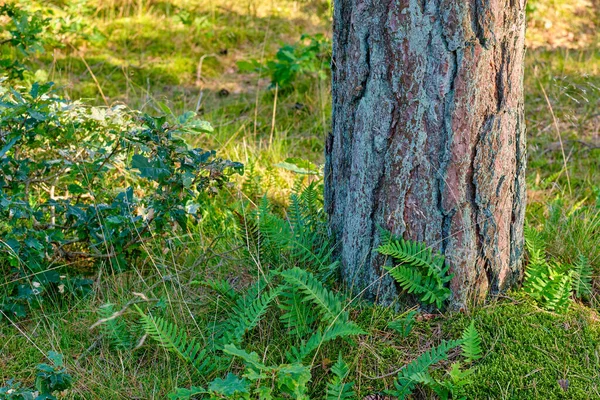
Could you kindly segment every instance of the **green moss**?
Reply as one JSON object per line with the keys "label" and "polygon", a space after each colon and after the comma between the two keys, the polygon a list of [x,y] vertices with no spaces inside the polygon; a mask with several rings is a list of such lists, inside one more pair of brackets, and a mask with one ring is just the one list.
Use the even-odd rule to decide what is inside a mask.
{"label": "green moss", "polygon": [[[600,320],[595,312],[578,305],[573,305],[567,314],[559,315],[540,310],[533,304],[518,294],[515,301],[505,300],[491,304],[474,312],[473,317],[483,340],[485,357],[476,363],[473,384],[468,387],[469,398],[519,399],[528,398],[559,399],[588,399],[600,394]],[[468,316],[457,316],[449,319],[443,326],[456,336],[469,323]],[[569,385],[566,391],[561,388],[558,380],[567,380]]]}

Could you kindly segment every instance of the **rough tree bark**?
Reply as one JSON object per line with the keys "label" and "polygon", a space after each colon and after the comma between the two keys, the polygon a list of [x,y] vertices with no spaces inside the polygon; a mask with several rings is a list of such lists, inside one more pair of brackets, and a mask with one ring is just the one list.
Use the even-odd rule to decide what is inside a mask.
{"label": "rough tree bark", "polygon": [[523,111],[523,71],[525,16],[525,0],[336,0],[334,9],[333,80],[333,130],[326,143],[325,194],[331,229],[338,239],[338,254],[342,262],[342,274],[347,284],[369,298],[386,303],[396,295],[396,287],[389,277],[382,277],[382,258],[372,250],[379,244],[378,225],[406,238],[425,242],[445,254],[455,275],[451,284],[454,306],[464,305],[468,300],[503,290],[520,277],[525,203],[525,129]]}

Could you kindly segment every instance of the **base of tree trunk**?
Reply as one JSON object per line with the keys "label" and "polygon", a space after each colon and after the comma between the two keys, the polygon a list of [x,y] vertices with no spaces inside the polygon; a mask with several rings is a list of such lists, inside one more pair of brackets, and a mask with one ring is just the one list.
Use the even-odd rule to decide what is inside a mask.
{"label": "base of tree trunk", "polygon": [[451,283],[453,306],[461,307],[476,299],[504,290],[521,277],[522,269],[526,150],[523,108],[523,73],[525,10],[524,0],[457,0],[427,1],[421,0],[381,1],[337,0],[334,7],[333,90],[333,129],[326,146],[326,205],[332,232],[337,239],[344,280],[354,292],[384,303],[393,300],[397,294],[396,286],[382,268],[383,259],[373,251],[380,243],[378,226],[409,239],[425,242],[445,255],[454,277]]}

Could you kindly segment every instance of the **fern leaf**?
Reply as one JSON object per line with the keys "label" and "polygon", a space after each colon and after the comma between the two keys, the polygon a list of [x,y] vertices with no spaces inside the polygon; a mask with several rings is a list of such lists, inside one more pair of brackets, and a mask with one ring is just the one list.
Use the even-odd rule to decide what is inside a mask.
{"label": "fern leaf", "polygon": [[114,304],[108,303],[99,307],[98,312],[99,317],[105,320],[101,327],[105,336],[109,339],[112,346],[117,349],[127,349],[131,348],[133,344],[133,340],[129,331],[125,323],[120,317],[114,318],[115,313]]}
{"label": "fern leaf", "polygon": [[402,265],[400,265],[393,267],[384,267],[399,284],[401,287],[409,293],[415,293],[421,296],[421,301],[430,304],[435,303],[438,308],[442,307],[444,301],[450,297],[451,293],[450,289],[441,285],[429,276],[425,276],[417,269],[406,267]]}
{"label": "fern leaf", "polygon": [[289,286],[287,289],[282,292],[282,300],[279,306],[284,313],[280,316],[280,320],[290,332],[298,336],[302,336],[310,330],[310,326],[316,321],[316,316],[312,308],[307,303],[303,301],[303,295],[297,292],[293,292]]}
{"label": "fern leaf", "polygon": [[574,274],[573,278],[574,292],[576,297],[580,299],[584,299],[589,297],[592,292],[592,269],[589,261],[584,255],[580,254],[577,262],[574,267]]}
{"label": "fern leaf", "polygon": [[298,288],[304,295],[304,301],[309,301],[316,305],[327,322],[332,322],[339,319],[345,322],[348,318],[347,312],[343,312],[343,304],[341,298],[323,286],[323,284],[316,279],[313,274],[305,270],[295,267],[295,268],[281,272],[281,276],[292,286]]}
{"label": "fern leaf", "polygon": [[244,308],[236,306],[235,311],[226,325],[226,332],[224,342],[228,342],[239,343],[242,339],[245,333],[256,327],[268,309],[272,301],[280,295],[282,289],[280,286],[264,292],[248,305]]}
{"label": "fern leaf", "polygon": [[144,314],[140,309],[136,307],[141,319],[141,323],[147,335],[157,342],[161,346],[170,351],[174,352],[184,360],[194,366],[199,373],[205,374],[211,371],[214,367],[209,357],[206,349],[202,349],[201,345],[193,338],[188,338],[187,333],[174,324],[159,317]]}
{"label": "fern leaf", "polygon": [[554,310],[558,312],[563,312],[568,308],[572,290],[573,275],[571,271],[564,273],[557,273],[553,276],[551,276],[552,280],[550,281],[553,283],[547,286],[548,290],[544,293],[545,301],[545,307],[550,310]]}
{"label": "fern leaf", "polygon": [[349,400],[355,397],[355,392],[352,390],[353,382],[345,382],[346,379],[349,373],[349,369],[347,365],[343,360],[340,353],[338,357],[338,361],[332,366],[331,371],[333,372],[334,376],[327,385],[326,394],[326,400]]}
{"label": "fern leaf", "polygon": [[451,280],[447,275],[447,268],[445,265],[444,257],[438,253],[434,254],[432,250],[426,244],[398,238],[398,240],[390,241],[379,246],[378,252],[382,254],[391,256],[402,264],[406,264],[412,267],[422,267],[427,271],[427,275],[431,276],[442,284]]}
{"label": "fern leaf", "polygon": [[338,320],[329,327],[322,334],[321,330],[317,330],[307,341],[302,343],[299,347],[292,347],[290,351],[286,353],[286,356],[290,362],[301,362],[320,346],[325,343],[341,337],[345,337],[354,336],[366,333],[352,321],[343,322]]}
{"label": "fern leaf", "polygon": [[461,347],[463,354],[465,358],[465,362],[469,363],[479,359],[483,356],[482,355],[481,338],[476,328],[473,319],[470,324],[464,331],[462,335],[462,340]]}
{"label": "fern leaf", "polygon": [[416,359],[404,367],[399,373],[394,383],[396,390],[390,391],[390,394],[396,396],[400,399],[404,399],[413,391],[417,384],[423,381],[428,373],[429,368],[440,361],[447,359],[449,351],[459,346],[463,341],[458,340],[442,341],[438,346],[431,349],[422,354]]}
{"label": "fern leaf", "polygon": [[536,254],[542,254],[545,252],[546,244],[543,236],[541,232],[530,226],[526,225],[524,229],[525,244],[530,255],[530,257]]}

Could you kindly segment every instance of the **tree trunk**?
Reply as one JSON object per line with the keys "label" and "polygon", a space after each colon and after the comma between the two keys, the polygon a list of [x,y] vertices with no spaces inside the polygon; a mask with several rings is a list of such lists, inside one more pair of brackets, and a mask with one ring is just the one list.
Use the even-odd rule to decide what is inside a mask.
{"label": "tree trunk", "polygon": [[325,199],[332,232],[337,238],[344,280],[355,292],[384,303],[393,299],[398,291],[391,278],[382,273],[382,259],[374,250],[380,243],[378,225],[408,239],[425,242],[445,255],[454,277],[451,283],[453,306],[463,306],[470,300],[501,291],[520,278],[525,204],[525,128],[523,112],[523,71],[525,16],[525,0],[336,0],[334,9],[333,80],[333,130],[326,143]]}

